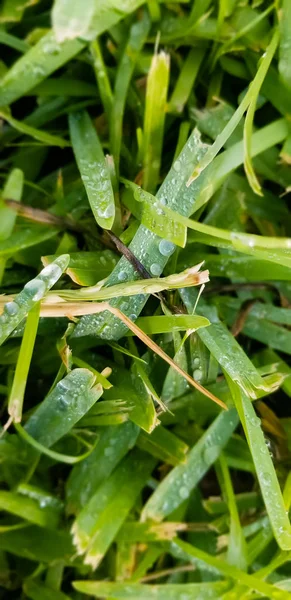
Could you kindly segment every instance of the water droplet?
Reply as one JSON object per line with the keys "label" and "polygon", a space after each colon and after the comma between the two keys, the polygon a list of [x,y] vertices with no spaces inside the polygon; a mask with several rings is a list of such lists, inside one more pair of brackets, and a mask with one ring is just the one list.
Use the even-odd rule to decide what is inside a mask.
{"label": "water droplet", "polygon": [[162,239],[159,244],[159,249],[160,253],[164,256],[169,256],[173,253],[175,249],[175,245],[172,242]]}
{"label": "water droplet", "polygon": [[44,282],[42,280],[38,279],[34,279],[25,284],[24,289],[28,294],[32,296],[32,300],[36,302],[37,301],[41,299],[44,295],[46,291],[46,286]]}
{"label": "water droplet", "polygon": [[179,491],[179,494],[182,499],[187,499],[189,496],[189,491],[187,487],[186,486],[182,486]]}
{"label": "water droplet", "polygon": [[264,472],[261,477],[261,480],[263,484],[267,487],[271,487],[272,483],[272,479],[269,473],[268,472]]}
{"label": "water droplet", "polygon": [[112,455],[113,451],[114,451],[113,448],[107,447],[106,449],[105,447],[104,454],[105,456],[109,456]]}
{"label": "water droplet", "polygon": [[130,320],[135,321],[137,319],[137,315],[133,313],[129,315]]}
{"label": "water droplet", "polygon": [[48,265],[41,271],[41,272],[40,276],[48,279],[52,279],[56,280],[59,279],[62,274],[62,270],[61,269],[57,264],[52,263]]}
{"label": "water droplet", "polygon": [[179,172],[181,169],[181,164],[179,160],[176,160],[173,165],[174,170],[177,172]]}
{"label": "water droplet", "polygon": [[195,369],[193,373],[193,376],[195,380],[201,380],[203,375],[202,371],[199,369]]}
{"label": "water droplet", "polygon": [[114,214],[114,206],[110,204],[103,210],[100,207],[97,212],[99,217],[101,218],[105,218],[106,219],[112,217]]}
{"label": "water droplet", "polygon": [[122,312],[126,312],[126,311],[129,307],[129,303],[127,302],[122,302],[120,306],[120,308]]}
{"label": "water droplet", "polygon": [[200,364],[200,360],[199,357],[195,357],[193,363],[193,364],[198,366]]}
{"label": "water droplet", "polygon": [[220,448],[215,445],[214,445],[206,448],[203,454],[203,457],[206,464],[209,465],[213,464],[219,454]]}
{"label": "water droplet", "polygon": [[151,273],[155,276],[159,276],[162,272],[163,269],[162,268],[158,263],[153,263],[150,267],[150,269]]}
{"label": "water droplet", "polygon": [[6,303],[4,306],[4,310],[9,316],[13,316],[17,314],[19,310],[19,307],[16,302],[11,301],[11,302]]}
{"label": "water droplet", "polygon": [[127,273],[124,271],[120,271],[118,274],[118,280],[121,281],[125,281],[127,278]]}

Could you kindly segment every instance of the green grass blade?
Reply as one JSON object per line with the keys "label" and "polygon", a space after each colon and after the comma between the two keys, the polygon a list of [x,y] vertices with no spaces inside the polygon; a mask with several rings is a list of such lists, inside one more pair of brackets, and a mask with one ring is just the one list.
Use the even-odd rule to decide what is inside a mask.
{"label": "green grass blade", "polygon": [[122,140],[122,126],[127,94],[130,82],[138,59],[142,48],[149,32],[150,24],[147,13],[145,12],[142,19],[132,25],[130,29],[127,43],[123,54],[122,55],[118,66],[114,88],[114,93],[112,107],[112,117],[110,121],[110,148],[114,159],[117,175],[119,171],[119,163]]}
{"label": "green grass blade", "polygon": [[7,121],[13,127],[22,134],[30,136],[39,141],[47,145],[52,146],[58,146],[62,148],[70,146],[69,142],[58,136],[53,135],[49,133],[35,128],[31,126],[12,117],[11,113],[9,111],[2,108],[0,111],[0,117]]}
{"label": "green grass blade", "polygon": [[42,583],[38,582],[34,579],[27,579],[24,584],[23,589],[26,596],[32,600],[51,600],[52,596],[56,600],[70,600],[69,596],[59,590],[53,589],[46,585]]}
{"label": "green grass blade", "polygon": [[26,322],[17,362],[13,381],[8,403],[8,413],[14,422],[20,422],[22,417],[22,411],[24,396],[27,380],[29,370],[36,338],[38,326],[40,310],[40,304],[36,304],[28,314]]}
{"label": "green grass blade", "polygon": [[291,89],[291,78],[290,55],[291,57],[290,48],[290,40],[291,18],[291,4],[290,0],[283,0],[281,6],[279,13],[280,40],[279,55],[279,64],[278,66],[280,75],[287,88]]}
{"label": "green grass blade", "polygon": [[234,409],[228,411],[219,415],[188,454],[185,463],[174,468],[163,480],[147,502],[144,507],[142,514],[142,520],[150,519],[157,521],[161,521],[174,511],[184,500],[188,498],[191,492],[218,457],[221,450],[227,442],[236,427],[238,422],[238,418]]}
{"label": "green grass blade", "polygon": [[131,599],[150,600],[154,598],[157,600],[191,600],[202,598],[221,598],[224,593],[229,587],[227,582],[175,584],[153,585],[127,583],[114,583],[98,581],[75,581],[73,584],[75,589],[85,594],[98,597],[102,596],[114,599]]}
{"label": "green grass blade", "polygon": [[253,122],[259,93],[266,75],[275,53],[279,42],[279,31],[276,30],[264,56],[264,69],[261,70],[261,77],[256,79],[258,80],[253,85],[252,94],[246,116],[244,127],[244,148],[245,146],[244,165],[245,171],[250,185],[254,192],[260,195],[263,195],[261,186],[255,174],[251,159],[251,146]]}
{"label": "green grass blade", "polygon": [[225,576],[245,584],[250,590],[253,590],[265,596],[279,600],[288,600],[289,596],[289,593],[284,591],[278,590],[271,585],[262,581],[254,575],[250,575],[238,569],[234,565],[230,565],[219,558],[211,555],[181,540],[176,540],[175,544],[190,558],[191,557],[201,560],[218,570]]}
{"label": "green grass blade", "polygon": [[26,52],[9,70],[1,82],[0,91],[0,105],[5,106],[15,101],[37,85],[52,73],[58,69],[84,48],[84,43],[77,40],[69,41],[61,45],[57,42],[53,33],[50,32],[40,39],[38,43]]}
{"label": "green grass blade", "polygon": [[88,114],[84,112],[69,115],[70,133],[75,156],[93,214],[98,224],[105,229],[111,229],[114,221],[115,212],[114,195],[108,169],[99,139]]}
{"label": "green grass blade", "polygon": [[20,436],[25,442],[33,447],[39,454],[44,454],[53,460],[58,462],[62,462],[71,465],[75,464],[86,459],[91,453],[92,449],[80,455],[76,456],[67,455],[62,453],[57,452],[50,449],[45,446],[37,441],[30,435],[27,432],[19,423],[15,423],[15,428]]}
{"label": "green grass blade", "polygon": [[94,13],[96,4],[96,0],[88,0],[86,3],[86,11],[78,0],[74,0],[70,1],[66,0],[55,0],[52,12],[52,21],[53,29],[57,42],[61,43],[67,40],[73,40],[77,38],[84,38],[90,26]]}
{"label": "green grass blade", "polygon": [[169,101],[168,112],[180,113],[182,112],[190,94],[194,86],[197,75],[205,54],[205,50],[202,48],[194,48],[191,49],[184,62],[172,94]]}
{"label": "green grass blade", "polygon": [[88,9],[88,14],[84,15],[84,12],[78,0],[71,2],[67,0],[56,0],[53,12],[53,25],[56,37],[59,42],[63,42],[80,37],[86,40],[93,40],[102,32],[116,24],[119,20],[124,18],[139,7],[143,3],[142,0],[130,0],[121,6],[118,0],[89,0]]}
{"label": "green grass blade", "polygon": [[144,188],[150,192],[154,192],[156,188],[159,178],[165,118],[169,78],[170,63],[169,56],[165,52],[161,52],[153,56],[147,82],[146,98],[144,122],[143,149],[143,182]]}
{"label": "green grass blade", "polygon": [[[0,242],[9,239],[13,231],[16,219],[17,213],[7,206],[5,204],[4,199],[11,199],[19,202],[21,199],[23,191],[23,178],[24,180],[23,172],[19,169],[13,169],[8,177],[2,193],[2,197],[0,201]],[[0,257],[0,284],[2,281],[6,264],[5,258]]]}
{"label": "green grass blade", "polygon": [[112,471],[123,458],[128,451],[133,447],[138,435],[138,429],[132,422],[128,422],[116,427],[114,426],[105,428],[99,432],[99,437],[96,446],[88,458],[81,463],[75,466],[71,472],[67,482],[66,491],[67,503],[69,512],[78,513],[81,508],[85,506],[101,484],[110,476]]}
{"label": "green grass blade", "polygon": [[21,322],[27,315],[30,310],[42,299],[50,288],[58,281],[69,262],[69,255],[64,254],[42,270],[39,275],[27,283],[19,294],[16,295],[13,301],[4,304],[3,312],[0,316],[0,344],[2,344],[12,332]]}
{"label": "green grass blade", "polygon": [[95,378],[93,374],[86,369],[74,369],[63,379],[58,383],[53,390],[38,407],[32,416],[30,417],[25,426],[25,431],[39,443],[48,448],[55,443],[68,432],[95,403],[99,399],[102,394],[102,388],[100,384],[95,385]]}
{"label": "green grass blade", "polygon": [[[22,518],[23,519],[40,526],[52,529],[57,528],[58,514],[49,507],[43,507],[34,499],[14,492],[4,491],[0,491],[0,506],[1,510]],[[0,538],[1,540],[1,533]]]}
{"label": "green grass blade", "polygon": [[227,562],[243,570],[247,570],[247,549],[240,521],[239,514],[230,474],[225,456],[222,452],[216,466],[219,482],[225,499],[227,503],[230,516],[229,543],[227,553]]}
{"label": "green grass blade", "polygon": [[232,117],[221,133],[217,137],[215,141],[201,161],[196,167],[186,185],[190,185],[192,181],[198,177],[203,171],[213,160],[220,150],[225,144],[239,123],[244,113],[247,109],[252,101],[253,97],[257,94],[262,84],[277,46],[279,40],[277,31],[276,31],[271,41],[267,51],[262,59],[255,77],[242,101]]}
{"label": "green grass blade", "polygon": [[280,547],[284,550],[291,550],[291,528],[288,516],[285,507],[280,487],[271,457],[264,438],[259,419],[256,415],[251,402],[247,396],[228,378],[229,387],[230,387],[251,452],[266,508],[272,527],[274,535]]}
{"label": "green grass blade", "polygon": [[130,455],[124,459],[111,476],[103,484],[79,514],[72,528],[73,540],[79,554],[86,554],[83,562],[96,569],[124,521],[130,509],[134,506],[137,496],[146,484],[148,478],[155,465],[155,460],[137,450],[134,455]]}
{"label": "green grass blade", "polygon": [[111,123],[110,118],[111,112],[113,105],[113,95],[110,82],[107,71],[104,61],[100,45],[98,40],[94,40],[90,45],[90,49],[93,60],[93,64],[100,95],[105,112],[106,113],[108,122]]}

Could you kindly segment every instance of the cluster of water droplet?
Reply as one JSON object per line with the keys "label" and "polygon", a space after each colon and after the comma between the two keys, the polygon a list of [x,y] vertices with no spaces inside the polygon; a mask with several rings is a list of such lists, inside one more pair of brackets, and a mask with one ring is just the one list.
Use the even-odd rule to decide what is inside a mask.
{"label": "cluster of water droplet", "polygon": [[12,332],[26,316],[29,311],[37,302],[43,298],[46,293],[57,281],[60,277],[62,273],[69,263],[69,255],[62,255],[49,265],[45,267],[37,277],[26,283],[22,291],[16,296],[14,300],[5,304],[2,315],[0,317],[0,343],[2,343]]}

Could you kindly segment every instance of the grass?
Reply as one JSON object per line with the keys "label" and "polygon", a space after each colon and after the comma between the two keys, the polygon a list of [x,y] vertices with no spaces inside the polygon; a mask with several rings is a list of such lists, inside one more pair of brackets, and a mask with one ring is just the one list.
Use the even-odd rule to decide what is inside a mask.
{"label": "grass", "polygon": [[1,406],[0,447],[0,600],[84,600],[88,598],[157,600],[291,598],[291,527],[289,518],[291,502],[291,360],[291,216],[290,212],[291,0],[173,0],[138,0],[42,1],[3,0],[0,9],[0,115],[1,119],[0,272],[0,384]]}

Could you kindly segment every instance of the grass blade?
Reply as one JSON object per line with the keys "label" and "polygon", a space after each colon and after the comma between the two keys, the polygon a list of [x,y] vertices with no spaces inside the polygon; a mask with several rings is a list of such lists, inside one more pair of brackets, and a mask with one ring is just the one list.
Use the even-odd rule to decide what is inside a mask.
{"label": "grass blade", "polygon": [[271,457],[264,438],[259,419],[256,415],[251,402],[247,396],[228,378],[229,386],[242,423],[251,452],[264,501],[272,527],[274,535],[280,547],[284,550],[291,550],[291,528],[288,516],[285,507],[280,487]]}
{"label": "grass blade", "polygon": [[111,229],[114,221],[115,212],[114,195],[107,166],[99,139],[88,114],[84,111],[69,116],[70,133],[75,156],[93,214],[98,224],[105,229]]}
{"label": "grass blade", "polygon": [[185,464],[179,465],[172,470],[163,480],[147,502],[144,507],[142,514],[142,520],[150,519],[157,521],[161,521],[174,511],[185,499],[189,498],[191,492],[218,457],[222,449],[232,434],[238,423],[238,418],[234,409],[232,409],[224,413],[220,414],[192,449],[187,456]]}
{"label": "grass blade", "polygon": [[12,332],[21,322],[27,315],[30,310],[42,299],[47,292],[58,280],[69,263],[69,255],[64,254],[42,270],[38,276],[27,283],[19,294],[15,297],[13,301],[5,304],[2,315],[0,315],[0,344],[2,344]]}
{"label": "grass blade", "polygon": [[144,124],[143,155],[143,182],[144,188],[150,192],[154,192],[158,183],[160,168],[166,106],[169,78],[170,63],[169,56],[163,51],[158,54],[155,53],[152,60],[147,82]]}

